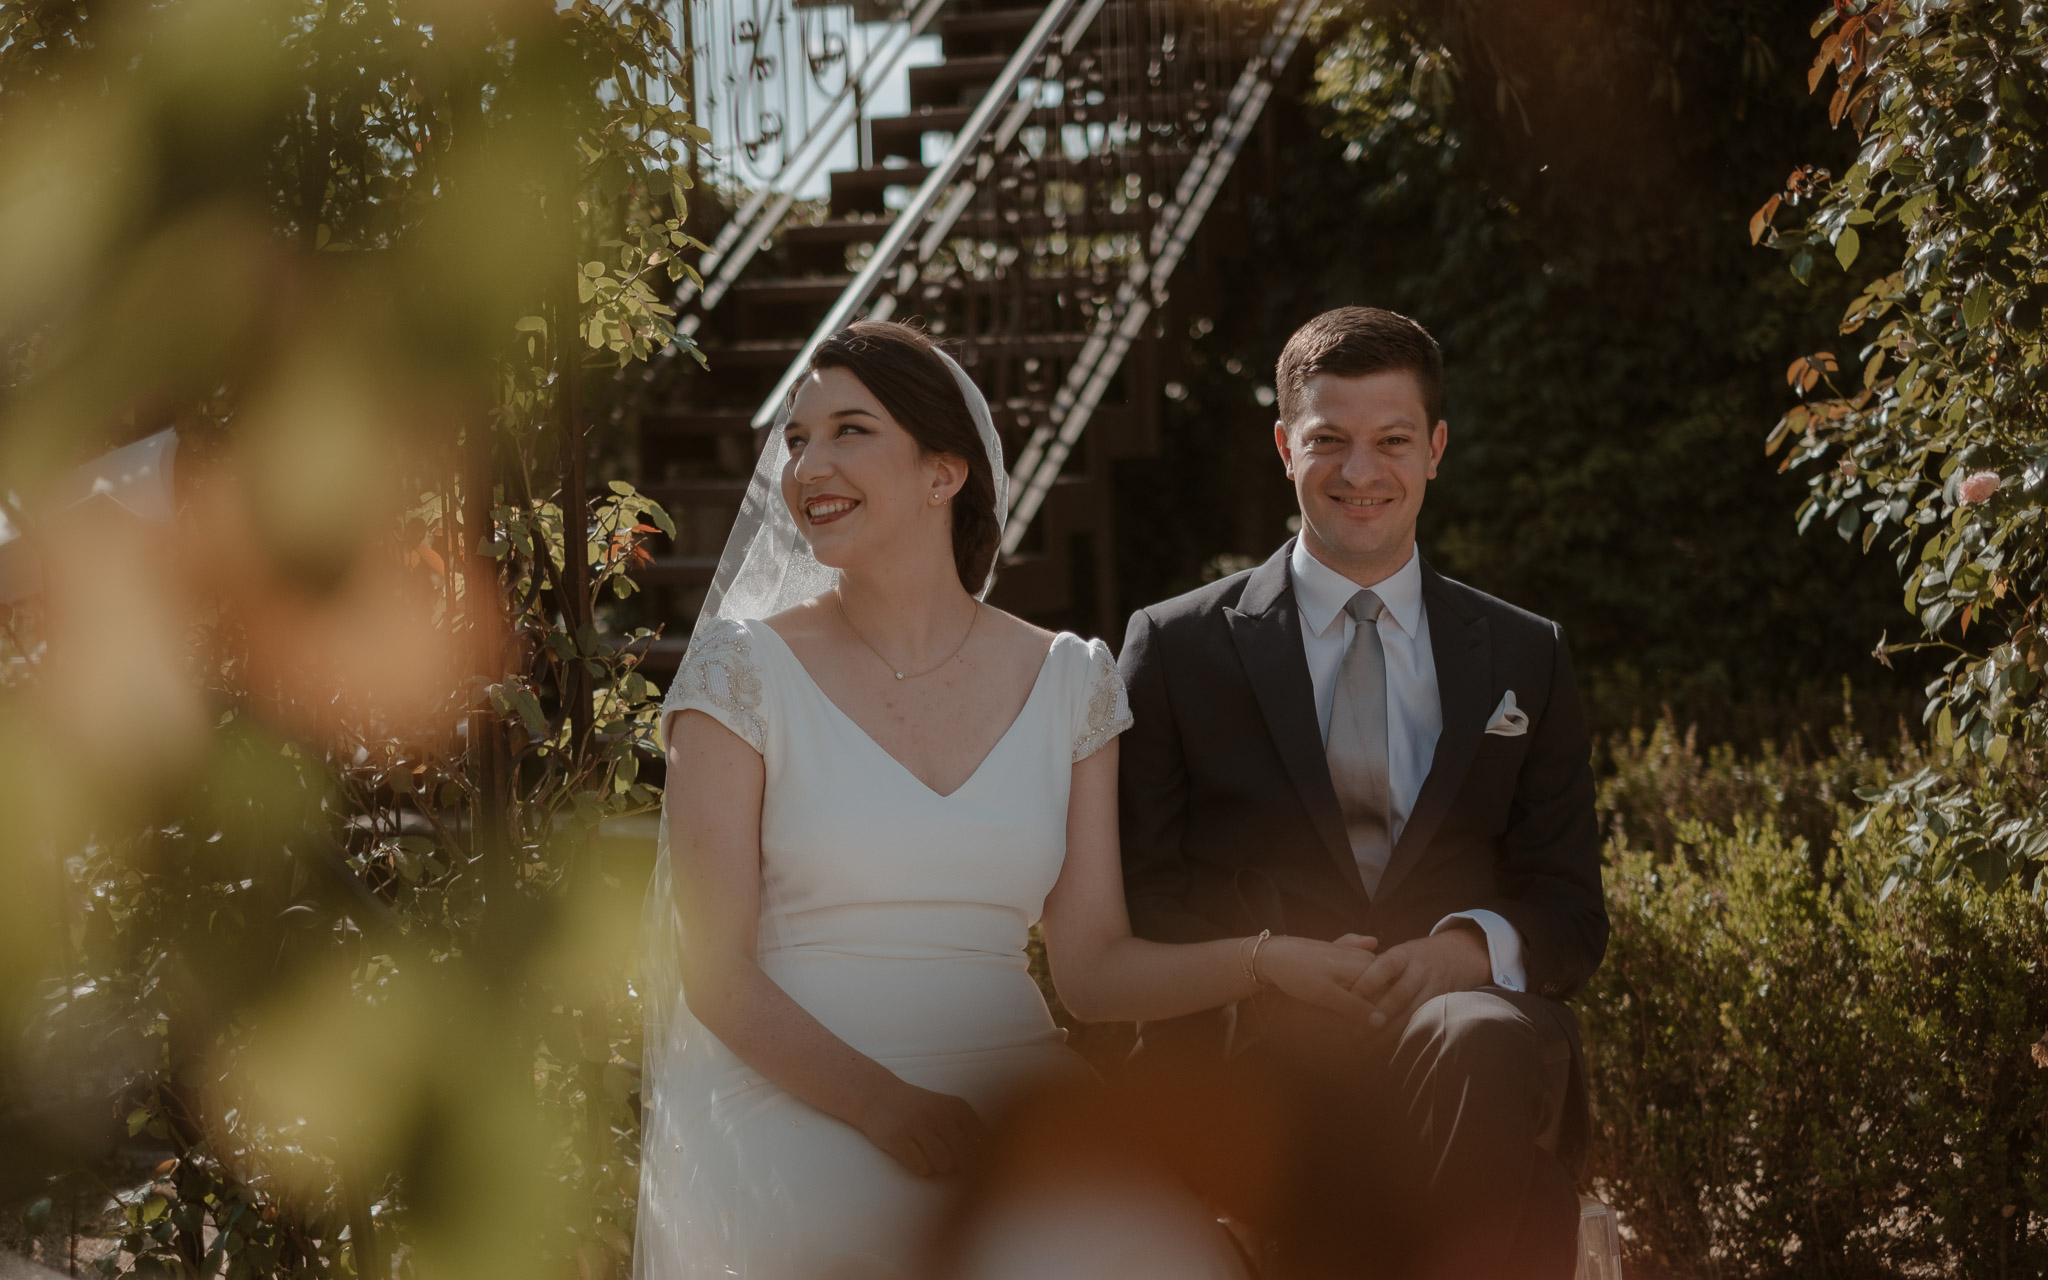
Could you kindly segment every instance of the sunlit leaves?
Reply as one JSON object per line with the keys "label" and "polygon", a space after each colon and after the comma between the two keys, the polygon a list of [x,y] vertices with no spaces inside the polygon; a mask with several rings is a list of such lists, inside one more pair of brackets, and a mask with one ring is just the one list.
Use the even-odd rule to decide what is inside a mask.
{"label": "sunlit leaves", "polygon": [[[2048,10],[2039,5],[1942,5],[1915,0],[1831,6],[1814,26],[1824,36],[1808,72],[1816,93],[1833,72],[1830,119],[1853,126],[1863,138],[1857,162],[1839,183],[1803,169],[1751,219],[1751,239],[1787,251],[1794,276],[1809,278],[1815,244],[1830,243],[1843,270],[1855,269],[1881,244],[1894,269],[1870,282],[1844,315],[1841,330],[1862,340],[1860,386],[1838,388],[1815,356],[1794,362],[1786,380],[1804,401],[1771,429],[1767,450],[1790,446],[1786,466],[1812,464],[1801,524],[1826,515],[1846,534],[1846,512],[1862,510],[1868,550],[1882,527],[1907,579],[1904,600],[1929,644],[1954,653],[1946,675],[1929,690],[1927,725],[1956,776],[1918,778],[1885,801],[1903,806],[1928,866],[1964,866],[2000,876],[2026,865],[2048,872],[2048,790],[2036,762],[2048,737],[2040,633],[2048,575],[2048,345],[2040,306],[2048,273],[2048,222],[2037,194],[2048,181],[2048,134],[2041,128],[2048,87]],[[1804,226],[1779,233],[1771,221],[1786,204],[1804,207]]]}
{"label": "sunlit leaves", "polygon": [[1772,219],[1783,202],[1783,195],[1773,195],[1753,214],[1749,224],[1750,239],[1752,244],[1757,244],[1771,225]]}
{"label": "sunlit leaves", "polygon": [[[1356,135],[1355,151],[1371,148],[1392,131],[1405,130],[1436,144],[1445,139],[1441,120],[1463,78],[1462,67],[1446,47],[1425,43],[1413,32],[1391,23],[1362,23],[1345,32],[1319,59],[1316,76],[1318,99],[1346,117]],[[1388,68],[1407,67],[1406,75],[1391,74]],[[1496,77],[1500,91],[1504,96],[1507,82]]]}
{"label": "sunlit leaves", "polygon": [[1796,358],[1788,367],[1785,377],[1788,385],[1801,394],[1811,391],[1819,384],[1823,377],[1836,371],[1839,367],[1833,353],[1822,351]]}
{"label": "sunlit leaves", "polygon": [[1835,253],[1837,260],[1845,271],[1852,266],[1858,255],[1861,243],[1859,234],[1854,227],[1846,227],[1841,232],[1836,242]]}

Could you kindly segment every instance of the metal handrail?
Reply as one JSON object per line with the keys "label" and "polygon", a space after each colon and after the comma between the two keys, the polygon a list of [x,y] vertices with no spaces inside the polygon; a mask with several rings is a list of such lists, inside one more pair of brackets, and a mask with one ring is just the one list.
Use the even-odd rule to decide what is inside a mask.
{"label": "metal handrail", "polygon": [[[943,243],[971,201],[979,185],[993,172],[997,155],[1009,147],[1037,104],[1035,100],[1015,100],[993,133],[992,146],[978,160],[974,176],[961,182],[933,218],[917,245],[914,261],[920,265],[929,260]],[[1059,75],[1064,65],[1099,14],[1106,0],[1085,0],[1060,38],[1057,51],[1048,56],[1040,81],[1048,81]],[[886,319],[892,316],[907,285],[901,283],[895,291],[883,297],[869,314],[872,319]]]}
{"label": "metal handrail", "polygon": [[924,0],[904,23],[891,25],[888,39],[870,51],[866,60],[827,107],[822,121],[770,182],[757,190],[720,232],[698,263],[703,287],[685,279],[673,302],[678,309],[696,299],[699,310],[685,317],[678,329],[691,336],[702,324],[702,313],[716,306],[773,231],[780,225],[799,192],[858,118],[858,103],[872,96],[894,70],[943,5],[945,0]]}
{"label": "metal handrail", "polygon": [[1201,224],[1272,93],[1275,80],[1291,58],[1314,14],[1314,0],[1294,0],[1283,7],[1256,56],[1248,60],[1225,105],[1224,127],[1211,131],[1178,184],[1174,201],[1154,228],[1151,259],[1134,264],[1113,301],[1099,316],[1044,420],[1033,432],[1013,469],[1010,486],[1011,509],[1002,540],[1003,554],[1015,553],[1130,348],[1156,307],[1165,301],[1165,287]]}
{"label": "metal handrail", "polygon": [[941,163],[930,172],[906,208],[898,215],[862,270],[840,295],[751,419],[756,430],[772,424],[781,404],[824,339],[846,325],[873,294],[921,222],[931,213],[945,189],[954,182],[970,153],[981,144],[999,110],[1013,97],[1027,70],[1040,58],[1054,31],[1075,6],[1076,0],[1051,0],[954,139]]}

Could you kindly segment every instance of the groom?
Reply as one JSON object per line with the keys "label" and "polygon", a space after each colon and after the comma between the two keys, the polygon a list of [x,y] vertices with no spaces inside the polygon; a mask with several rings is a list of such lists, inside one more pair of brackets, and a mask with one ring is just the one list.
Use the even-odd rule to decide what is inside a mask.
{"label": "groom", "polygon": [[1148,1041],[1227,1053],[1234,1078],[1257,1079],[1288,1114],[1299,1185],[1286,1194],[1287,1221],[1255,1224],[1282,1237],[1290,1276],[1570,1277],[1578,1222],[1575,1174],[1586,1130],[1581,1048],[1568,998],[1598,966],[1607,940],[1588,731],[1560,627],[1433,572],[1416,550],[1416,516],[1445,451],[1440,351],[1420,324],[1387,310],[1349,306],[1316,317],[1292,336],[1279,360],[1276,445],[1300,504],[1301,533],[1261,566],[1134,614],[1120,659],[1136,724],[1122,739],[1121,802],[1126,891],[1136,932],[1166,942],[1274,932],[1327,938],[1370,935],[1378,955],[1355,990],[1375,1008],[1368,1031],[1270,991],[1223,1020],[1145,1028]]}

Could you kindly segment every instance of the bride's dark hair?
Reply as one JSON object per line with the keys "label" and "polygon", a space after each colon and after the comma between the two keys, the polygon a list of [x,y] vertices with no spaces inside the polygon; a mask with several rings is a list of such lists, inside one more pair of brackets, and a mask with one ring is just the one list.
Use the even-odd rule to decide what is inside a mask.
{"label": "bride's dark hair", "polygon": [[955,563],[962,584],[970,594],[979,594],[996,560],[1001,532],[996,518],[994,480],[988,453],[960,387],[930,338],[917,328],[891,321],[858,321],[824,339],[811,358],[808,371],[842,367],[852,373],[915,440],[923,453],[953,455],[966,463],[969,475],[952,503],[952,538]]}

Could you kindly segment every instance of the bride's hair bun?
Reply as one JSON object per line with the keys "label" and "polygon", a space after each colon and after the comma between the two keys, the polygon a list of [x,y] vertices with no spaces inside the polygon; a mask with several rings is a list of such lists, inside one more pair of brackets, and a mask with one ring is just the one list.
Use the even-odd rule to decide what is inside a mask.
{"label": "bride's hair bun", "polygon": [[967,464],[968,477],[952,503],[954,557],[962,585],[972,594],[978,594],[988,579],[999,548],[1000,528],[996,516],[994,479],[988,454],[960,387],[930,338],[918,328],[892,321],[858,321],[824,339],[811,358],[809,369],[844,368],[857,377],[925,452],[957,456]]}

